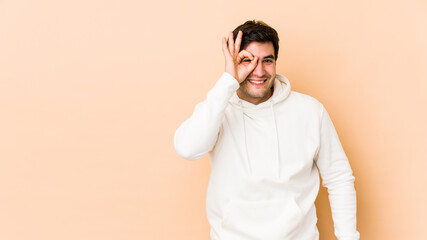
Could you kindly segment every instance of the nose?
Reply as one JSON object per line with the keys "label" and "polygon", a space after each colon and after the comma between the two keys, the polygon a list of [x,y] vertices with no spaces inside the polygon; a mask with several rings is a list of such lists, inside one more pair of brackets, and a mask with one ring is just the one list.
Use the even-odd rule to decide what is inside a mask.
{"label": "nose", "polygon": [[264,76],[265,72],[264,65],[263,67],[263,62],[259,60],[258,61],[257,66],[255,68],[252,73],[252,75],[259,77],[260,77]]}

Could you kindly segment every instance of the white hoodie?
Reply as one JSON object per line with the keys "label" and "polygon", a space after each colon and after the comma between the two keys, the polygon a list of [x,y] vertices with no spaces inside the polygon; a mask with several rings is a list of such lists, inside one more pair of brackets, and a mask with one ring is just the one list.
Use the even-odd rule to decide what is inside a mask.
{"label": "white hoodie", "polygon": [[201,159],[208,152],[210,156],[211,172],[207,195],[207,215],[211,228],[210,236],[214,240],[317,240],[319,236],[317,228],[316,208],[314,204],[319,188],[319,170],[324,184],[328,189],[335,229],[335,234],[339,240],[359,240],[359,234],[356,229],[356,198],[352,171],[330,118],[322,104],[312,97],[292,91],[288,79],[280,75],[276,75],[273,94],[269,100],[257,105],[242,100],[235,94],[240,84],[230,75],[225,72],[207,96],[206,100],[197,105],[192,116],[183,123],[177,130],[174,137],[175,149],[181,157],[191,160]]}

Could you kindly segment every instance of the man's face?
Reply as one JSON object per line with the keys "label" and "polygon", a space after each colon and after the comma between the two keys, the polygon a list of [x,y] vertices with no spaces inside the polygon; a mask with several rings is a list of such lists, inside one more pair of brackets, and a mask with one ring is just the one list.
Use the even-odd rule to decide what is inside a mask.
{"label": "man's face", "polygon": [[[240,87],[237,91],[237,95],[242,99],[248,102],[252,103],[256,105],[265,101],[269,99],[273,92],[272,88],[276,74],[276,62],[274,58],[274,48],[272,42],[251,42],[244,50],[250,52],[254,57],[258,57],[258,62],[255,68],[241,84],[240,82]],[[242,64],[249,64],[250,60],[246,58],[242,60]]]}

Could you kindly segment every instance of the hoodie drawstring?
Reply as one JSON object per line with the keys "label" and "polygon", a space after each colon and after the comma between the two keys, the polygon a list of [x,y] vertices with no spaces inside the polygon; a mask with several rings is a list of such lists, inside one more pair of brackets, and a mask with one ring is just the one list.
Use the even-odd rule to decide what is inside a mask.
{"label": "hoodie drawstring", "polygon": [[278,135],[277,126],[275,118],[274,105],[274,101],[272,100],[270,100],[271,105],[270,103],[272,113],[273,121],[275,128],[275,135],[274,133],[276,145],[276,150],[277,174],[277,178],[280,178],[280,159],[279,144]]}
{"label": "hoodie drawstring", "polygon": [[244,142],[244,148],[245,148],[244,152],[248,169],[249,175],[252,176],[252,172],[251,165],[249,159],[247,144],[246,135],[245,120],[244,116],[243,105],[241,100],[239,100],[239,103],[241,107],[242,118],[243,122]]}

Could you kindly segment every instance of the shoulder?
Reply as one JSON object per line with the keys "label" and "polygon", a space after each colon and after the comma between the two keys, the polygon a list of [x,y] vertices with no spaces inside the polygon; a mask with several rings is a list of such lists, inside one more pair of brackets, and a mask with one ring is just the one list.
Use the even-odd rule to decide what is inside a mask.
{"label": "shoulder", "polygon": [[301,93],[293,91],[291,91],[287,99],[283,101],[281,107],[283,111],[288,113],[295,117],[297,117],[301,120],[304,119],[319,120],[323,114],[323,106],[321,102],[315,98],[306,94]]}
{"label": "shoulder", "polygon": [[306,94],[301,93],[293,91],[291,91],[288,99],[290,103],[299,107],[318,108],[322,108],[323,106],[321,102],[315,98]]}

